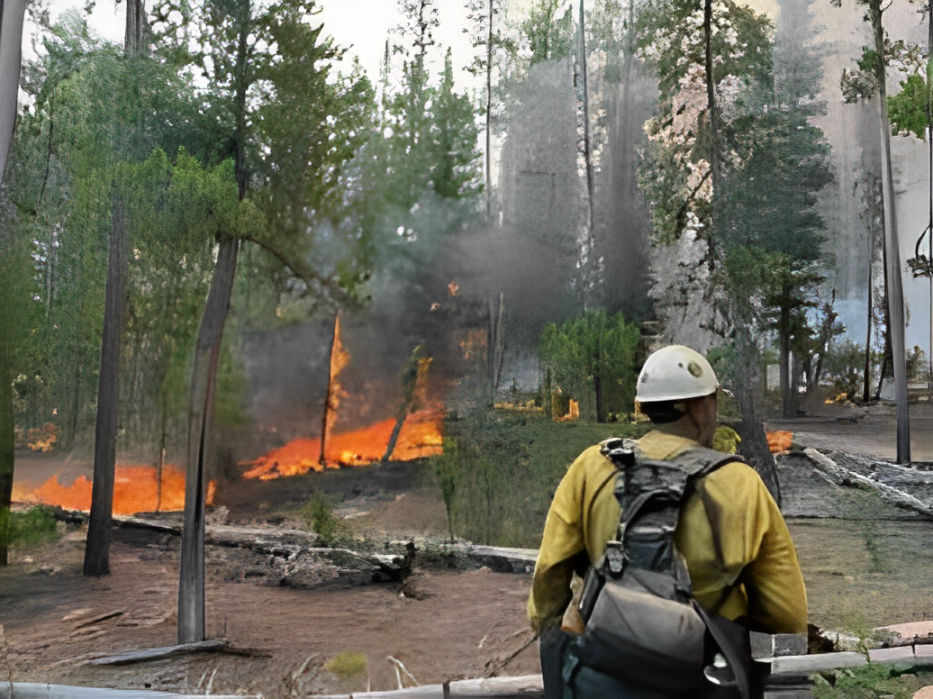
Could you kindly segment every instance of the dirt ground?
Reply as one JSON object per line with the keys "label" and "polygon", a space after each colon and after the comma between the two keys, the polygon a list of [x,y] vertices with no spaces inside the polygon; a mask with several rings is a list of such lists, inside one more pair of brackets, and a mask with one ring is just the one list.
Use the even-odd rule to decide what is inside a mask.
{"label": "dirt ground", "polygon": [[[13,680],[210,693],[261,693],[266,697],[294,697],[314,693],[398,688],[395,658],[422,684],[492,675],[519,675],[539,672],[536,645],[526,623],[524,609],[531,579],[528,575],[494,573],[488,570],[418,569],[407,582],[350,586],[338,583],[312,589],[260,586],[229,575],[229,554],[214,547],[208,548],[207,636],[231,639],[234,653],[210,653],[120,667],[88,665],[91,658],[174,643],[178,537],[120,528],[115,531],[110,578],[86,579],[81,575],[83,532],[73,527],[61,541],[28,551],[14,551],[13,565],[0,571],[0,674]],[[864,492],[826,492],[832,501],[821,513],[816,481],[788,473],[791,505],[801,515],[788,519],[807,583],[811,620],[820,626],[865,635],[873,626],[933,618],[933,525],[872,501]],[[337,510],[355,530],[371,537],[403,538],[444,535],[444,509],[439,494],[414,466],[391,465],[382,471],[361,469],[305,476],[310,489],[345,495]],[[868,410],[829,405],[796,420],[770,422],[768,427],[792,430],[797,444],[893,458],[894,411],[886,405]],[[280,512],[308,497],[296,479],[282,479],[257,490],[234,486],[220,493],[233,522],[258,521],[283,522]],[[915,459],[933,462],[933,406],[912,406]],[[361,671],[338,673],[346,653],[363,653],[367,662]],[[42,457],[23,471],[40,482],[56,464]]]}
{"label": "dirt ground", "polygon": [[[521,675],[538,671],[535,646],[523,614],[531,577],[493,573],[488,570],[416,572],[406,583],[298,590],[285,587],[264,587],[229,581],[210,571],[206,594],[208,637],[231,639],[233,648],[248,655],[202,654],[129,666],[105,667],[82,664],[88,658],[174,644],[178,552],[147,544],[138,532],[127,539],[119,528],[112,550],[112,576],[99,580],[81,576],[82,536],[77,532],[0,572],[0,622],[4,627],[5,645],[0,654],[14,680],[100,686],[205,692],[209,682],[213,693],[262,692],[265,697],[303,696],[307,692],[398,688],[394,666],[387,658],[397,658],[421,684],[499,674]],[[326,661],[346,652],[366,654],[367,671],[343,678],[323,668]]]}

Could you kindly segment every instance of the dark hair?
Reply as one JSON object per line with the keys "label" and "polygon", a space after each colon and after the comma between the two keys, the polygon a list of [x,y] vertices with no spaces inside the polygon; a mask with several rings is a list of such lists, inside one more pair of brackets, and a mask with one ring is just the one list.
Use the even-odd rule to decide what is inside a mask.
{"label": "dark hair", "polygon": [[640,409],[654,424],[663,424],[675,422],[684,416],[685,412],[676,406],[683,405],[683,401],[660,401],[654,402],[640,403]]}

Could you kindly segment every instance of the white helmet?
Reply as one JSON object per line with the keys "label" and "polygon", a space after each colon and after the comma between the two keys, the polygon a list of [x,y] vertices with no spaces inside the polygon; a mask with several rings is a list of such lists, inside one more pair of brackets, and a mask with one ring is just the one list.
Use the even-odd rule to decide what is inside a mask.
{"label": "white helmet", "polygon": [[673,345],[662,348],[648,357],[638,377],[636,398],[639,403],[645,403],[682,400],[704,396],[714,393],[720,386],[713,370],[708,361],[700,354],[691,348],[680,345]]}

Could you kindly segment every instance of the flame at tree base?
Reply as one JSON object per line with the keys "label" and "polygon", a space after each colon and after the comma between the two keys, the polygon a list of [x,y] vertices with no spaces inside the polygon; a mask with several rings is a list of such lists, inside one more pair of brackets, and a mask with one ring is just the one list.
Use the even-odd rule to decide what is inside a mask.
{"label": "flame at tree base", "polygon": [[[117,465],[115,473],[113,515],[130,515],[139,512],[168,511],[179,511],[184,509],[185,491],[185,474],[174,465],[166,465],[162,471],[160,495],[157,468],[152,466],[137,466]],[[56,474],[32,492],[22,492],[21,499],[28,502],[57,506],[70,510],[90,511],[92,496],[92,480],[81,474],[70,486],[62,486]],[[212,506],[216,485],[213,480],[208,483],[206,503]]]}
{"label": "flame at tree base", "polygon": [[[381,460],[387,447],[397,420],[389,419],[358,430],[330,435],[327,444],[327,468],[338,468],[342,466],[365,466]],[[278,478],[305,474],[311,471],[320,472],[325,469],[320,462],[321,442],[319,438],[298,438],[252,461],[242,462],[241,465],[253,467],[241,475],[245,479],[273,480]],[[404,423],[391,458],[395,461],[408,461],[442,453],[442,425],[443,413],[439,410],[424,410],[410,414]]]}

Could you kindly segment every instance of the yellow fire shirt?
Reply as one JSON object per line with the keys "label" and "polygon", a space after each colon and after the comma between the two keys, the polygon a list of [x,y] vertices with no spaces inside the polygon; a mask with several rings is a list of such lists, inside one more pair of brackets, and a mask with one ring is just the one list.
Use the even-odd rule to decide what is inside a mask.
{"label": "yellow fire shirt", "polygon": [[[773,633],[806,633],[807,615],[806,593],[793,542],[779,509],[758,474],[747,465],[733,461],[704,478],[684,504],[675,533],[675,544],[686,560],[697,602],[707,610],[714,610],[729,587],[735,586],[718,609],[729,620],[746,616],[752,629]],[[556,492],[547,518],[528,605],[528,617],[535,630],[559,623],[572,597],[570,586],[575,564],[579,565],[584,554],[591,566],[601,558],[607,541],[615,537],[621,511],[613,492],[617,471],[596,445],[583,452],[571,465]],[[688,448],[698,446],[696,426],[686,417],[672,424],[659,425],[636,443],[648,459],[669,460]]]}

